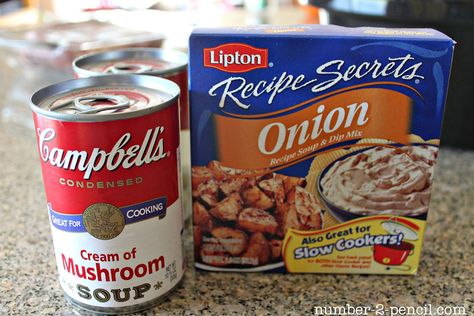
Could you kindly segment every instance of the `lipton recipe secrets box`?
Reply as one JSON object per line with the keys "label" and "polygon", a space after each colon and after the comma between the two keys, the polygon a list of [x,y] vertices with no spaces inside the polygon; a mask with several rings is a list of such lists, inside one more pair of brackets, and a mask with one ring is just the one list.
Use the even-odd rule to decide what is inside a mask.
{"label": "lipton recipe secrets box", "polygon": [[454,45],[453,40],[435,30],[423,29],[346,28],[334,26],[298,25],[285,27],[267,26],[195,30],[190,39],[190,103],[192,160],[193,220],[196,267],[208,271],[265,271],[327,273],[415,274],[418,266],[438,154],[440,133]]}

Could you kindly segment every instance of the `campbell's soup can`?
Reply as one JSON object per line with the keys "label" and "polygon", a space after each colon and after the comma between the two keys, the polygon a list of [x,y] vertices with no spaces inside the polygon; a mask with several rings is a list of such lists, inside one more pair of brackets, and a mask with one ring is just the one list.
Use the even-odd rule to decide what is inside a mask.
{"label": "campbell's soup can", "polygon": [[43,88],[33,95],[31,104],[34,120],[60,283],[69,301],[74,305],[90,311],[111,314],[131,312],[150,308],[174,289],[182,278],[184,270],[182,243],[183,222],[180,181],[179,109],[179,86],[168,80],[150,76],[124,75],[112,75],[66,81]]}
{"label": "campbell's soup can", "polygon": [[168,79],[176,83],[181,88],[180,103],[181,130],[189,130],[188,97],[188,81],[187,66],[188,58],[187,54],[182,52],[168,49],[152,48],[130,48],[89,54],[79,57],[73,61],[73,69],[76,76],[80,78],[114,74],[136,74],[157,76]]}
{"label": "campbell's soup can", "polygon": [[191,202],[189,197],[191,196],[190,173],[191,175],[189,117],[188,96],[188,74],[187,70],[188,54],[178,51],[169,49],[138,47],[140,48],[131,48],[114,50],[89,54],[81,56],[74,60],[72,65],[75,76],[80,78],[118,74],[135,74],[155,76],[165,78],[174,82],[179,86],[181,91],[180,98],[181,146],[182,152],[181,158],[183,190],[185,191],[183,204],[185,205],[184,213],[186,219],[191,217]]}

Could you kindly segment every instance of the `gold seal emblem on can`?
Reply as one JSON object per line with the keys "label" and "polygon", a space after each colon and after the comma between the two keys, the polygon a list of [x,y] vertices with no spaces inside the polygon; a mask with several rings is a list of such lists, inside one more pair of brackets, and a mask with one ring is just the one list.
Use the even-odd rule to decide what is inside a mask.
{"label": "gold seal emblem on can", "polygon": [[115,238],[122,232],[125,226],[125,219],[120,209],[113,205],[105,203],[97,203],[90,206],[84,211],[83,218],[83,222],[87,232],[97,239],[108,240]]}

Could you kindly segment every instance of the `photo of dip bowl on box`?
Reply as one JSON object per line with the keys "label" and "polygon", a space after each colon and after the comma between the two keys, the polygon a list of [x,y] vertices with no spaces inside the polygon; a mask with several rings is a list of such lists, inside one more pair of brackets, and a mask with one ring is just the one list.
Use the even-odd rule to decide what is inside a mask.
{"label": "photo of dip bowl on box", "polygon": [[317,188],[320,199],[332,215],[341,222],[352,220],[364,216],[386,214],[422,219],[426,219],[429,204],[434,168],[438,152],[438,147],[430,144],[413,144],[409,145],[389,144],[374,146],[352,152],[339,158],[330,164],[320,173],[317,183]]}

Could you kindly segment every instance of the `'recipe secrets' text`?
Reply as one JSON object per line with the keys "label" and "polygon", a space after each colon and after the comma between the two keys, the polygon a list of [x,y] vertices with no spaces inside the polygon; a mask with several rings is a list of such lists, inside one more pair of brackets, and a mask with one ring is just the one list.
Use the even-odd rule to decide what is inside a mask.
{"label": "'recipe secrets' text", "polygon": [[315,71],[317,76],[316,78],[308,79],[304,74],[296,75],[292,75],[285,71],[279,75],[275,76],[270,80],[261,80],[257,82],[249,82],[244,77],[236,76],[232,76],[213,85],[208,92],[211,97],[220,97],[219,104],[219,108],[223,108],[231,102],[241,109],[248,109],[252,106],[246,100],[252,97],[260,97],[266,95],[268,98],[267,103],[271,105],[278,95],[288,90],[296,91],[310,86],[312,93],[317,93],[322,92],[336,85],[341,82],[346,82],[367,77],[374,79],[390,77],[407,81],[425,79],[419,72],[422,62],[415,62],[415,58],[408,54],[400,57],[388,57],[386,61],[380,61],[377,59],[356,64],[347,65],[345,61],[340,59],[332,60],[317,67]]}

